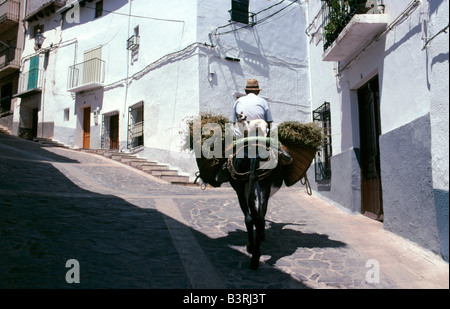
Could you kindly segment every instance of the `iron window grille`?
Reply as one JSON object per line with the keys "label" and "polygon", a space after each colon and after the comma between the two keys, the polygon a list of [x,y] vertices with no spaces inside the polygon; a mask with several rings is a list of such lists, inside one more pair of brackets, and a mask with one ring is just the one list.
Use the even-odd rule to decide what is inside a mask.
{"label": "iron window grille", "polygon": [[134,50],[138,48],[140,44],[140,37],[137,35],[132,35],[127,41],[127,50]]}
{"label": "iron window grille", "polygon": [[331,179],[331,166],[332,148],[331,127],[330,102],[324,102],[320,107],[313,111],[313,121],[319,125],[323,130],[324,138],[321,149],[316,153],[315,160],[315,182],[325,181]]}
{"label": "iron window grille", "polygon": [[128,117],[129,115],[128,124],[128,149],[133,149],[144,145],[144,102],[142,101],[130,107],[129,108]]}
{"label": "iron window grille", "polygon": [[256,24],[256,14],[249,12],[249,0],[232,0],[231,3],[231,10],[229,11],[231,16],[230,22],[233,21],[241,23],[252,26]]}

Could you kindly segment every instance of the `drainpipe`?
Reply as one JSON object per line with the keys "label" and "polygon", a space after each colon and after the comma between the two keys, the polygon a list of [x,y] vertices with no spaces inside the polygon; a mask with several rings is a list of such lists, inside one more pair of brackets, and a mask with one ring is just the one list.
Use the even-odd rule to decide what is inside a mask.
{"label": "drainpipe", "polygon": [[[127,60],[126,58],[127,66],[126,76],[125,89],[125,94],[124,103],[123,107],[122,118],[125,118],[126,114],[127,107],[128,93],[129,72],[130,66],[129,60],[130,58],[130,50],[127,49]],[[134,0],[129,0],[129,10],[128,33],[127,40],[130,36],[131,19],[132,7],[132,1]],[[127,129],[129,124],[130,123],[127,123]],[[128,130],[127,132],[127,137],[128,135]],[[120,149],[120,145],[119,143],[119,147]],[[119,135],[120,137],[120,132]]]}
{"label": "drainpipe", "polygon": [[[125,97],[123,109],[123,115],[121,116],[125,117],[127,104],[128,91],[129,71],[130,67],[129,62],[130,54],[130,50],[127,50],[127,60],[126,58],[127,65],[126,78],[125,93]],[[132,5],[132,0],[129,0],[129,12],[128,31],[128,39],[130,36],[131,19]]]}
{"label": "drainpipe", "polygon": [[22,21],[23,30],[22,47],[22,53],[23,53],[25,45],[26,31],[25,23],[23,22],[23,18],[27,17],[26,16],[27,6],[27,0],[24,0],[23,16]]}

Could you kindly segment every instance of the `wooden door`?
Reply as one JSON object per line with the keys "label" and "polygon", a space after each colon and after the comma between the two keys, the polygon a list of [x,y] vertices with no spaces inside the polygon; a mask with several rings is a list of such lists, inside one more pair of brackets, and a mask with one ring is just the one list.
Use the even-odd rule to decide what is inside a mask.
{"label": "wooden door", "polygon": [[358,90],[359,118],[360,129],[361,173],[361,212],[365,215],[373,219],[383,221],[383,216],[381,179],[380,164],[379,137],[381,134],[380,117],[379,100],[379,94],[378,75]]}
{"label": "wooden door", "polygon": [[110,149],[115,149],[113,150],[119,149],[119,116],[117,113],[116,115],[112,115],[110,118]]}
{"label": "wooden door", "polygon": [[88,149],[90,148],[90,120],[91,108],[89,107],[83,109],[83,148]]}

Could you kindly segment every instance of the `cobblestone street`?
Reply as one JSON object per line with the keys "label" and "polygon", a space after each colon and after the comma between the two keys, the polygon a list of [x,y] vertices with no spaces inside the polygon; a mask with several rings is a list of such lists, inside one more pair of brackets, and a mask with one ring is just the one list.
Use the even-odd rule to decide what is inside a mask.
{"label": "cobblestone street", "polygon": [[[234,191],[227,187],[203,190],[193,187],[171,185],[136,169],[97,155],[55,147],[45,147],[36,143],[0,134],[0,288],[174,288],[277,289],[358,288],[371,289],[394,288],[448,288],[448,265],[439,257],[383,229],[382,224],[360,215],[347,213],[321,199],[315,194],[308,196],[303,187],[282,189],[270,199],[260,268],[256,272],[248,268],[250,259],[244,248],[247,238],[242,214]],[[66,261],[76,259],[80,266],[80,283],[70,284],[66,282]],[[368,277],[375,270],[375,277]]]}

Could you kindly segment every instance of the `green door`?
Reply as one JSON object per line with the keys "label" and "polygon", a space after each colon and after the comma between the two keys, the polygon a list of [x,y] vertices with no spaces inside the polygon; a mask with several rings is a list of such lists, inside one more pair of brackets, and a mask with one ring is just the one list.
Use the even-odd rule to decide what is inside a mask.
{"label": "green door", "polygon": [[28,81],[28,85],[27,90],[33,89],[37,88],[38,77],[39,69],[39,55],[35,56],[30,59],[30,67]]}

